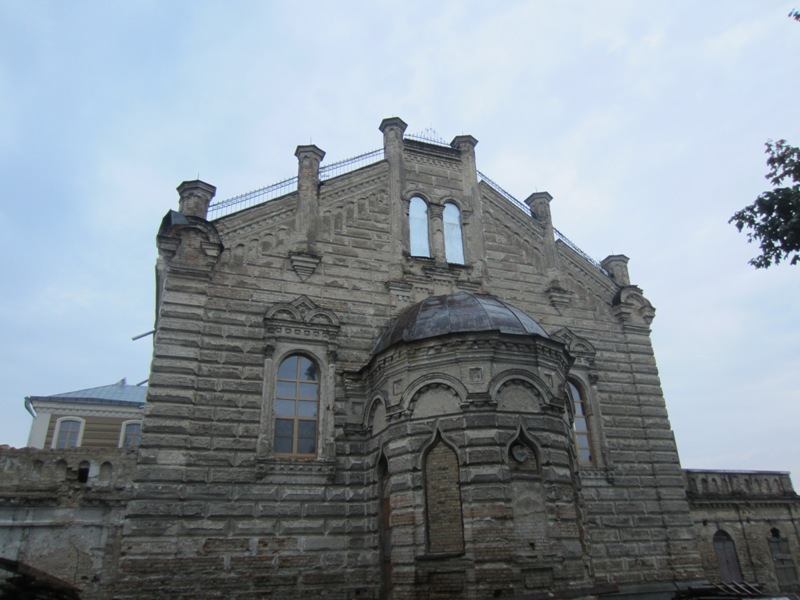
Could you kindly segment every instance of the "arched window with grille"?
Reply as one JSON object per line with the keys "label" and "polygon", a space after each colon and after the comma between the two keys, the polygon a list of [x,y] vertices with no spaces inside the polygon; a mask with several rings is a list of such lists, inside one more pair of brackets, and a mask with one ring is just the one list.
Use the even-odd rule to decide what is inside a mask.
{"label": "arched window with grille", "polygon": [[277,374],[274,406],[275,422],[274,450],[276,454],[306,457],[316,457],[319,419],[319,395],[320,375],[317,363],[303,354],[292,354],[281,361]]}
{"label": "arched window with grille", "polygon": [[420,196],[415,196],[411,198],[409,206],[409,251],[411,256],[420,257],[430,257],[429,222],[428,205]]}
{"label": "arched window with grille", "polygon": [[465,264],[461,219],[461,212],[458,206],[451,202],[444,204],[443,217],[445,247],[445,255],[447,263],[460,264]]}

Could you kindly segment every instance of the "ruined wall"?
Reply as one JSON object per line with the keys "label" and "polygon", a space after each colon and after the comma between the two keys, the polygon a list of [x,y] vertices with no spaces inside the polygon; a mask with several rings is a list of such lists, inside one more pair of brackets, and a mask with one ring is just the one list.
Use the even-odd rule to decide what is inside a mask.
{"label": "ruined wall", "polygon": [[[800,555],[800,498],[795,494],[787,472],[749,472],[688,470],[684,472],[696,539],[701,552],[703,568],[707,579],[712,582],[742,581],[762,584],[769,593],[800,592],[800,573],[797,559]],[[729,554],[725,558],[726,546]]]}
{"label": "ruined wall", "polygon": [[0,448],[0,557],[32,567],[73,585],[87,598],[109,599],[119,560],[122,520],[130,489],[135,456],[119,450],[78,449],[57,451],[49,450]]}

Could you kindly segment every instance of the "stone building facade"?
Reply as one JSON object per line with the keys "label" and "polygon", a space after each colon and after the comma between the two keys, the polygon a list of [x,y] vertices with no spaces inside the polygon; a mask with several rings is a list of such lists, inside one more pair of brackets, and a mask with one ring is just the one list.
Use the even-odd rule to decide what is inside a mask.
{"label": "stone building facade", "polygon": [[[91,597],[416,599],[512,597],[539,598],[671,598],[677,588],[721,579],[707,544],[711,523],[735,538],[747,528],[732,530],[735,500],[717,518],[702,489],[686,494],[696,476],[682,472],[650,342],[653,306],[629,279],[626,256],[616,255],[596,264],[553,228],[549,193],[539,191],[520,204],[476,169],[475,138],[463,134],[448,144],[406,136],[402,119],[382,121],[383,147],[348,164],[319,167],[325,153],[315,146],[299,146],[297,186],[269,198],[270,188],[212,205],[216,188],[200,180],[181,183],[179,210],[167,213],[157,235],[157,322],[142,439],[129,487],[113,574],[104,576]],[[763,521],[776,520],[788,560],[798,556],[797,501],[787,476],[772,473],[781,480],[781,495]],[[797,582],[754,560],[742,566],[742,576],[776,592]],[[753,538],[752,553],[767,557],[770,542]],[[761,519],[764,502],[752,509],[751,520]]]}

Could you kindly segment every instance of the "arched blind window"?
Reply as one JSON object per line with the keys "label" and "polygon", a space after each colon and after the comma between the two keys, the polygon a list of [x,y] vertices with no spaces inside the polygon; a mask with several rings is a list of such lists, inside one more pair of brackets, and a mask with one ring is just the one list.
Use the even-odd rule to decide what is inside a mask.
{"label": "arched blind window", "polygon": [[303,455],[310,456],[315,455],[317,450],[317,439],[319,404],[319,370],[315,362],[303,355],[293,353],[281,362],[277,375],[275,401],[275,452],[281,454]]}
{"label": "arched blind window", "polygon": [[445,248],[445,255],[448,263],[465,264],[461,224],[460,209],[453,203],[446,203],[444,206],[443,217]]}
{"label": "arched blind window", "polygon": [[717,558],[721,581],[724,583],[739,582],[743,580],[734,542],[728,533],[720,530],[713,535],[713,546]]}
{"label": "arched blind window", "polygon": [[568,380],[567,384],[574,408],[573,434],[578,455],[578,461],[580,465],[590,466],[594,464],[591,439],[591,433],[589,427],[589,418],[586,412],[586,405],[583,397],[577,386]]}
{"label": "arched blind window", "polygon": [[409,249],[411,256],[424,257],[430,257],[428,205],[422,198],[416,196],[411,198],[409,209]]}

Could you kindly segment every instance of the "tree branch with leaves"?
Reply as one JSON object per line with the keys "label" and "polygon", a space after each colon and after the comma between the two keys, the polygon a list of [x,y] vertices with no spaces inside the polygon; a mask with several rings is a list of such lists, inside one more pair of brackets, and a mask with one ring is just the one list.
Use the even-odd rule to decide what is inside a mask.
{"label": "tree branch with leaves", "polygon": [[748,242],[758,241],[762,253],[748,262],[757,268],[766,268],[790,258],[790,264],[794,265],[800,262],[800,149],[790,145],[784,140],[774,142],[770,140],[766,143],[767,163],[769,171],[766,177],[776,188],[759,195],[754,203],[735,213],[728,222],[735,225],[740,232],[747,228]]}

